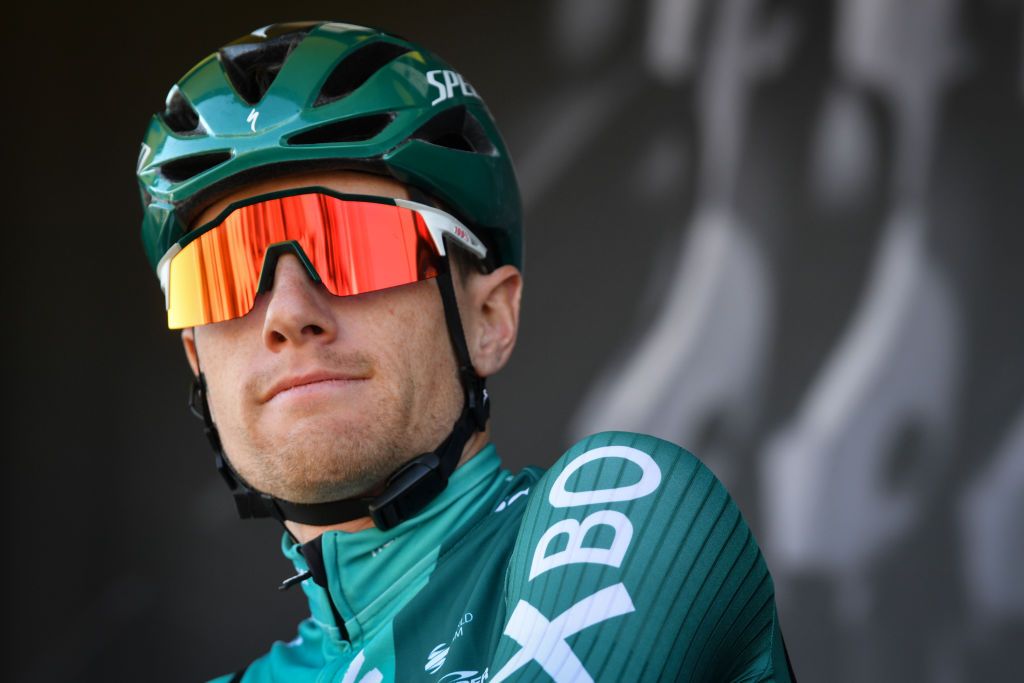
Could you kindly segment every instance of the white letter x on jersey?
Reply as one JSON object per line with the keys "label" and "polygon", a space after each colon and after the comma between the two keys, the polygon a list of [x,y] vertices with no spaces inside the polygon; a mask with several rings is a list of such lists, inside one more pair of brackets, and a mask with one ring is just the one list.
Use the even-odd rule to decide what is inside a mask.
{"label": "white letter x on jersey", "polygon": [[594,683],[592,678],[565,639],[597,623],[631,612],[635,609],[628,592],[621,582],[586,597],[550,622],[534,607],[523,599],[519,601],[503,633],[520,644],[521,648],[494,676],[491,683],[500,683],[534,659],[556,683]]}

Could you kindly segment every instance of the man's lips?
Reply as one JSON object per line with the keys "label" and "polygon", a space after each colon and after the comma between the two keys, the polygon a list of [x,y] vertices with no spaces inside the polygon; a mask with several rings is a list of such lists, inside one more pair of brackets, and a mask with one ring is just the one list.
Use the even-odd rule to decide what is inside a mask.
{"label": "man's lips", "polygon": [[348,373],[324,371],[315,371],[307,373],[288,376],[277,381],[261,398],[262,403],[268,402],[280,394],[295,388],[319,383],[345,381],[344,382],[365,380],[369,377]]}

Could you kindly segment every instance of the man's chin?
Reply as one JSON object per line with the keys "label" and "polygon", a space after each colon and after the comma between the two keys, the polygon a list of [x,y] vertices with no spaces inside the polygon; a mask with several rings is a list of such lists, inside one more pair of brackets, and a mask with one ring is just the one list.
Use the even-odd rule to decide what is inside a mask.
{"label": "man's chin", "polygon": [[270,493],[276,497],[290,502],[304,504],[315,504],[348,499],[371,498],[383,491],[387,474],[382,479],[356,484],[349,482],[342,484],[330,481],[297,483],[293,483],[286,486],[277,493]]}
{"label": "man's chin", "polygon": [[296,449],[304,449],[320,455],[325,449],[346,452],[363,449],[367,443],[380,438],[367,416],[358,414],[353,406],[324,405],[305,408],[301,410],[277,411],[264,415],[248,433],[256,435],[261,445],[260,450],[268,453],[285,452]]}
{"label": "man's chin", "polygon": [[412,456],[399,455],[393,444],[385,443],[343,430],[321,430],[313,437],[309,433],[282,441],[277,448],[262,450],[265,466],[258,477],[267,486],[258,488],[277,497],[296,503],[316,503],[355,497],[371,496],[382,491],[387,478]]}

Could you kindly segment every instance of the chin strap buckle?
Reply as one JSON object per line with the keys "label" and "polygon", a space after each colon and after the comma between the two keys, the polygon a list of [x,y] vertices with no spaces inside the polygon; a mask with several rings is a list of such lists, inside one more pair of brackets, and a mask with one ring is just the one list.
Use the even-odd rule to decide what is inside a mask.
{"label": "chin strap buckle", "polygon": [[283,516],[277,509],[274,501],[270,496],[262,495],[247,489],[233,491],[233,496],[240,519],[252,519],[272,517],[279,520],[283,520]]}
{"label": "chin strap buckle", "polygon": [[442,472],[440,458],[434,453],[428,453],[415,458],[400,469],[390,478],[384,492],[373,500],[369,506],[369,513],[378,529],[387,530],[415,515],[447,487],[448,477]]}

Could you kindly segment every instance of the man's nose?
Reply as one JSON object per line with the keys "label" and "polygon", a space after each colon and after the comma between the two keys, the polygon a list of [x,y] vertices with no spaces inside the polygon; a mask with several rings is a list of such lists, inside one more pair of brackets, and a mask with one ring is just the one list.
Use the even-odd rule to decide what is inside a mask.
{"label": "man's nose", "polygon": [[310,341],[325,343],[332,341],[337,334],[337,326],[329,303],[331,295],[321,283],[314,280],[295,254],[283,254],[277,259],[272,286],[266,295],[269,299],[264,320],[263,335],[264,341],[271,350],[279,350],[290,344],[303,344]]}

